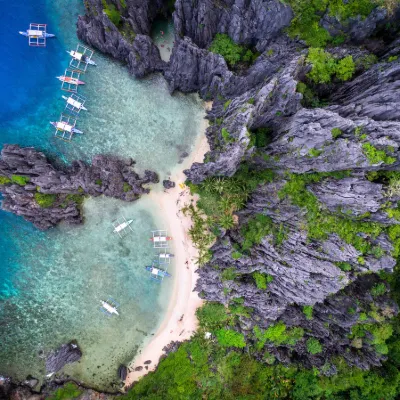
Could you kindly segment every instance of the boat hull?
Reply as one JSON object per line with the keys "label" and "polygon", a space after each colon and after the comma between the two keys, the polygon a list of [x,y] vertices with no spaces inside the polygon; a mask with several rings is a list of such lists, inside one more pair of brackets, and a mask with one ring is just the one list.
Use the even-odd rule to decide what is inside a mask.
{"label": "boat hull", "polygon": [[[40,37],[51,38],[55,37],[55,34],[46,33],[44,35],[40,35],[42,36]],[[27,32],[23,31],[19,31],[19,35],[20,34],[26,37],[29,37],[29,34]]]}
{"label": "boat hull", "polygon": [[[170,276],[172,275],[167,272],[163,270],[161,270],[157,268],[158,272],[157,275],[163,277],[172,277]],[[150,272],[154,271],[153,270],[153,267],[151,266],[146,266],[145,269]]]}

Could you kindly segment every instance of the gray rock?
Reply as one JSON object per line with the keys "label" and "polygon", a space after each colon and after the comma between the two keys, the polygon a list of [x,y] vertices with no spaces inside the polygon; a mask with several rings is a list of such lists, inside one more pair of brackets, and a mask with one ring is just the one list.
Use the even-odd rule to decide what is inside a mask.
{"label": "gray rock", "polygon": [[76,362],[82,357],[82,353],[78,345],[74,342],[67,343],[69,344],[64,344],[57,350],[50,353],[46,359],[46,373],[53,373],[57,372],[63,368],[66,364]]}
{"label": "gray rock", "polygon": [[168,180],[163,180],[163,187],[166,189],[174,188],[176,184],[175,183],[175,182]]}

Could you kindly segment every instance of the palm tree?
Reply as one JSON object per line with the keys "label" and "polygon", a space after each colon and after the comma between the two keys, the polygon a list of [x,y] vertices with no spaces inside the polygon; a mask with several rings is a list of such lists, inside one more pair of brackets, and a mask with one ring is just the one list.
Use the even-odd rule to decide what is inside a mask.
{"label": "palm tree", "polygon": [[220,220],[219,222],[220,222],[221,227],[225,229],[229,229],[233,227],[234,225],[234,220],[232,215],[223,215]]}
{"label": "palm tree", "polygon": [[214,180],[213,187],[216,192],[220,194],[222,194],[224,191],[226,187],[226,181],[222,178],[219,177]]}
{"label": "palm tree", "polygon": [[214,190],[214,186],[215,178],[209,178],[207,179],[201,183],[201,188],[207,193],[212,193]]}

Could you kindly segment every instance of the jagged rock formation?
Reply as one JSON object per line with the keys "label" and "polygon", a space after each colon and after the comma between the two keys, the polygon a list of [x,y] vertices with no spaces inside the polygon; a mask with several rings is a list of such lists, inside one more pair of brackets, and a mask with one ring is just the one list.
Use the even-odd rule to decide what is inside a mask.
{"label": "jagged rock formation", "polygon": [[[150,191],[142,185],[158,182],[157,174],[146,170],[142,178],[133,169],[134,160],[122,160],[115,157],[100,155],[93,158],[91,166],[79,160],[74,162],[71,166],[60,169],[51,164],[44,154],[32,148],[22,148],[16,145],[5,145],[1,151],[0,168],[0,191],[3,195],[2,208],[21,216],[41,229],[46,229],[56,225],[62,221],[69,223],[81,223],[83,218],[81,212],[80,205],[85,195],[96,196],[103,195],[120,199],[126,201],[134,201],[142,195]],[[42,195],[55,195],[48,203],[40,205],[37,199]]]}
{"label": "jagged rock formation", "polygon": [[77,343],[73,341],[67,344],[63,344],[60,348],[55,351],[51,352],[46,359],[46,373],[53,373],[57,372],[63,368],[66,364],[76,362],[82,357],[82,353]]}
{"label": "jagged rock formation", "polygon": [[[278,174],[274,182],[259,187],[252,195],[245,208],[237,214],[238,223],[232,230],[223,230],[213,247],[213,260],[199,270],[200,278],[196,288],[205,299],[228,304],[241,297],[244,306],[252,308],[250,317],[240,316],[238,327],[251,342],[254,326],[264,329],[279,321],[290,327],[301,326],[307,334],[294,347],[269,345],[268,351],[282,362],[301,361],[308,366],[322,366],[331,356],[342,355],[349,364],[365,368],[379,364],[384,358],[369,342],[351,341],[351,331],[361,312],[396,314],[398,309],[385,295],[377,299],[371,297],[370,290],[377,281],[376,277],[367,273],[392,270],[395,264],[395,250],[387,228],[400,223],[386,211],[388,205],[399,200],[396,194],[389,194],[385,182],[372,182],[367,179],[367,172],[399,169],[400,124],[398,114],[399,62],[387,62],[389,56],[396,56],[400,48],[399,39],[387,44],[378,37],[371,38],[390,21],[396,21],[399,16],[377,6],[366,18],[359,16],[346,20],[322,11],[320,23],[332,36],[346,34],[347,45],[329,49],[339,59],[351,54],[356,63],[356,78],[346,83],[336,82],[316,88],[321,96],[330,100],[327,107],[305,108],[302,94],[297,89],[299,82],[306,80],[311,67],[304,62],[307,54],[304,43],[292,40],[282,34],[282,29],[290,24],[293,14],[290,6],[278,1],[200,0],[194,3],[187,0],[176,0],[174,18],[176,37],[170,61],[162,64],[150,39],[136,38],[149,34],[156,10],[146,2],[140,4],[135,0],[126,0],[127,10],[114,3],[122,13],[123,24],[128,23],[138,35],[129,43],[123,36],[124,29],[109,28],[110,21],[102,12],[100,0],[88,0],[88,16],[79,19],[78,30],[79,36],[103,51],[127,62],[129,70],[137,76],[156,70],[163,73],[171,91],[198,92],[205,99],[213,99],[213,107],[207,116],[211,123],[206,133],[211,149],[203,163],[195,163],[185,173],[194,184],[214,176],[233,176],[243,161],[257,169],[271,168]],[[296,205],[292,198],[279,195],[289,179],[284,173],[335,172],[345,170],[353,171],[340,179],[330,177],[308,184],[305,189],[314,196],[320,213],[346,220],[350,224],[380,224],[380,234],[357,232],[374,251],[365,253],[340,232],[327,232],[326,237],[310,238],[306,226],[317,221],[309,221],[308,211]],[[206,50],[217,33],[226,33],[237,43],[253,47],[261,53],[251,67],[239,74],[230,71],[223,57]],[[239,257],[231,257],[243,244],[242,230],[256,213],[268,217],[284,236],[278,243],[272,232]],[[307,337],[317,337],[323,345],[324,353],[313,356],[305,349]],[[266,290],[257,288],[252,275],[256,270],[273,278]],[[269,132],[269,143],[260,148],[254,146],[254,134],[261,128]],[[362,62],[368,55],[373,50],[381,60],[369,69]],[[313,320],[308,320],[300,308],[306,305],[314,305]],[[233,267],[237,278],[230,280],[222,279],[223,271]],[[156,2],[162,13],[166,10],[162,2]],[[327,367],[326,373],[334,373]]]}

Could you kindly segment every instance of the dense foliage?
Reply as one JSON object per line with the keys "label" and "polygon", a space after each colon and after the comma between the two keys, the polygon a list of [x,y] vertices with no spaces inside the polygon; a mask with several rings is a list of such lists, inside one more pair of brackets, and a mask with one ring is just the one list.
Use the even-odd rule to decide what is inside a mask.
{"label": "dense foliage", "polygon": [[215,36],[208,50],[214,53],[219,54],[224,57],[229,67],[233,67],[239,63],[251,64],[257,56],[257,54],[243,46],[236,44],[228,35],[219,33],[215,35]]}
{"label": "dense foliage", "polygon": [[317,47],[323,47],[329,43],[337,44],[342,42],[346,39],[344,35],[340,35],[336,37],[332,37],[326,29],[321,26],[321,17],[326,14],[345,24],[349,18],[359,16],[363,18],[367,17],[376,6],[383,6],[392,11],[397,0],[296,0],[285,0],[290,5],[294,12],[294,17],[288,30],[290,35],[294,37],[298,37],[306,42],[308,46]]}
{"label": "dense foliage", "polygon": [[328,52],[320,48],[310,48],[308,53],[307,62],[312,65],[312,69],[307,76],[316,83],[329,83],[334,75],[340,80],[343,81],[349,80],[353,75],[355,70],[355,65],[352,56],[347,56],[339,60],[337,60]]}
{"label": "dense foliage", "polygon": [[57,195],[53,194],[48,194],[37,192],[36,192],[34,196],[36,202],[40,207],[45,208],[51,207],[55,202],[57,199]]}

